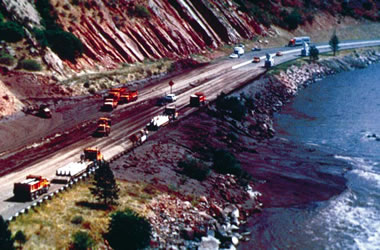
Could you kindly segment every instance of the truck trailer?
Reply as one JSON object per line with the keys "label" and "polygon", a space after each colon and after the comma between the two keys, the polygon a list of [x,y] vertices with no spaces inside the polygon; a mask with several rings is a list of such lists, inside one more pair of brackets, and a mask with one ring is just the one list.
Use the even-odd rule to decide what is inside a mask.
{"label": "truck trailer", "polygon": [[33,200],[37,198],[39,196],[44,193],[47,193],[49,188],[50,188],[50,183],[47,179],[40,176],[32,175],[28,175],[24,181],[16,183],[14,183],[14,187],[13,192],[15,197],[19,199],[28,200]]}
{"label": "truck trailer", "polygon": [[165,115],[156,115],[146,126],[148,130],[158,130],[159,128],[168,124],[170,120],[169,116]]}
{"label": "truck trailer", "polygon": [[83,153],[80,157],[80,161],[76,162],[72,162],[56,170],[56,175],[52,182],[62,184],[66,184],[70,182],[79,177],[85,173],[95,169],[97,162],[102,161],[103,157],[101,153],[98,149],[94,148],[86,148]]}

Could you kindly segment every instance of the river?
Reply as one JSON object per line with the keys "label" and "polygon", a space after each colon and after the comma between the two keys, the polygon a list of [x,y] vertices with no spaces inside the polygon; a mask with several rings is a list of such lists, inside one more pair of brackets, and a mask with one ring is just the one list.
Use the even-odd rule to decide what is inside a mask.
{"label": "river", "polygon": [[[364,69],[346,72],[331,76],[319,81],[300,91],[298,96],[285,106],[280,113],[275,116],[275,127],[278,132],[277,138],[305,148],[315,148],[319,151],[326,152],[325,158],[331,158],[345,162],[350,165],[338,173],[335,168],[344,166],[326,166],[325,171],[342,175],[346,181],[344,190],[326,200],[321,199],[303,204],[284,205],[266,207],[260,215],[250,222],[248,230],[252,231],[250,244],[242,244],[241,249],[380,249],[380,73],[380,65],[376,64]],[[314,192],[319,192],[318,186]]]}

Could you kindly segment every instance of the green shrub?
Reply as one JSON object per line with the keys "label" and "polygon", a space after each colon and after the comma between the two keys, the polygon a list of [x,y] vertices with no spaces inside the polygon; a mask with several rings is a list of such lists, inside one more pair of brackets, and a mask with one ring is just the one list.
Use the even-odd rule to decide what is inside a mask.
{"label": "green shrub", "polygon": [[20,249],[22,249],[22,245],[26,243],[27,239],[27,238],[23,231],[19,230],[20,231],[17,231],[14,237],[14,239],[17,243]]}
{"label": "green shrub", "polygon": [[33,29],[34,33],[41,46],[48,46],[62,59],[74,61],[76,57],[81,55],[83,52],[83,44],[76,36],[69,32],[64,31],[56,22],[57,14],[51,4],[49,0],[37,0],[36,3],[36,8],[40,14],[42,18],[41,24],[45,27],[46,30]]}
{"label": "green shrub", "polygon": [[150,224],[145,218],[141,217],[133,211],[129,209],[124,210],[126,211],[118,211],[112,214],[111,215],[111,220],[109,226],[109,230],[105,237],[108,241],[113,249],[117,250],[122,249],[124,250],[129,249],[138,249],[143,248],[149,245],[150,241],[151,233],[152,229]]}
{"label": "green shrub", "polygon": [[0,12],[0,22],[3,22],[4,18],[3,14]]}
{"label": "green shrub", "polygon": [[301,15],[297,10],[293,10],[289,15],[285,16],[284,21],[287,26],[288,29],[293,30],[297,28],[298,26],[299,25],[303,23],[303,20]]}
{"label": "green shrub", "polygon": [[31,71],[40,71],[42,68],[40,64],[36,61],[31,59],[24,59],[18,63],[18,68],[20,68]]}
{"label": "green shrub", "polygon": [[33,33],[39,43],[42,47],[45,47],[49,45],[45,34],[45,30],[34,28],[33,31]]}
{"label": "green shrub", "polygon": [[72,61],[78,56],[82,54],[83,52],[83,45],[81,41],[75,36],[71,33],[61,30],[46,30],[45,33],[49,46],[56,53],[57,53],[60,58],[65,59]]}
{"label": "green shrub", "polygon": [[85,250],[89,249],[94,245],[94,241],[90,235],[86,232],[78,231],[73,235],[72,248],[78,250]]}
{"label": "green shrub", "polygon": [[228,173],[233,174],[239,177],[242,172],[240,165],[240,164],[233,154],[228,151],[223,149],[219,149],[214,152],[213,161],[213,167],[217,173],[226,174]]}
{"label": "green shrub", "polygon": [[76,224],[77,224],[77,225],[82,223],[83,221],[83,217],[79,215],[76,215],[78,216],[74,216],[71,220],[71,223]]}
{"label": "green shrub", "polygon": [[10,55],[5,53],[1,53],[0,56],[0,64],[2,64],[10,66],[14,64],[15,60],[15,58],[14,57]]}
{"label": "green shrub", "polygon": [[246,108],[244,104],[236,97],[228,97],[223,93],[221,93],[217,98],[215,102],[216,108],[221,111],[228,113],[231,117],[239,121],[241,121],[244,117],[246,113]]}
{"label": "green shrub", "polygon": [[178,163],[178,167],[182,168],[184,174],[191,178],[201,181],[205,180],[209,174],[210,170],[208,166],[203,162],[199,160],[191,158],[189,158],[181,161]]}
{"label": "green shrub", "polygon": [[9,22],[4,22],[0,23],[0,40],[4,40],[7,42],[17,42],[23,39],[25,35],[25,34],[24,30],[22,26],[14,22],[8,21]]}
{"label": "green shrub", "polygon": [[131,13],[130,11],[130,15],[142,18],[150,18],[151,16],[151,14],[147,8],[143,5],[136,5],[133,9]]}

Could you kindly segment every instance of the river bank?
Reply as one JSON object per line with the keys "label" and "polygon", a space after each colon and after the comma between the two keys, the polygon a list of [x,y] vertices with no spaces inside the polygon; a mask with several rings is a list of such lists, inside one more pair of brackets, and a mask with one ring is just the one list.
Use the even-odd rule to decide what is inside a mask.
{"label": "river bank", "polygon": [[[212,105],[204,108],[189,117],[174,123],[151,137],[145,145],[136,149],[133,153],[125,156],[113,163],[117,178],[128,181],[143,181],[162,188],[165,193],[154,202],[161,204],[159,209],[152,209],[151,221],[156,229],[156,245],[163,248],[173,246],[200,246],[210,244],[224,248],[234,248],[237,241],[232,237],[249,242],[248,232],[244,232],[249,226],[240,228],[240,234],[232,231],[236,229],[249,218],[257,216],[261,206],[270,207],[302,205],[314,201],[327,200],[333,196],[343,192],[346,188],[346,181],[343,175],[350,167],[346,162],[330,157],[329,152],[324,152],[311,145],[306,147],[275,137],[276,132],[273,127],[273,115],[297,94],[299,90],[325,76],[347,70],[364,67],[379,60],[380,54],[373,50],[365,50],[335,58],[323,59],[316,63],[292,66],[276,75],[269,74],[231,95],[238,97],[247,109],[247,115],[239,122]],[[203,161],[212,169],[213,162],[212,156],[215,151],[222,148],[228,150],[237,158],[243,169],[253,176],[247,187],[246,183],[242,186],[230,184],[238,182],[238,178],[231,174],[227,179],[213,170],[211,175],[206,179],[201,181],[190,178],[183,174],[183,170],[178,166],[178,162],[189,157]],[[240,220],[236,224],[231,224],[230,209],[231,205],[239,210]],[[189,217],[194,223],[187,227],[185,222]],[[164,219],[156,219],[162,213],[166,214]],[[243,243],[240,247],[251,246],[250,243]],[[226,227],[231,233],[226,237]],[[232,194],[239,194],[237,200]],[[217,204],[217,210],[210,204]],[[250,196],[250,191],[257,195]],[[190,204],[198,204],[191,208]],[[244,205],[248,202],[251,206]],[[173,205],[173,199],[177,205]],[[227,180],[232,177],[233,181]]]}

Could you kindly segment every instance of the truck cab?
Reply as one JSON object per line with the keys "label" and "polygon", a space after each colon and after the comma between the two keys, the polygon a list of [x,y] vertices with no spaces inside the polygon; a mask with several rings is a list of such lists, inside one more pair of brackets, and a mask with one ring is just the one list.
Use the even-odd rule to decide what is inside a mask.
{"label": "truck cab", "polygon": [[96,131],[95,130],[95,135],[104,136],[108,136],[110,134],[111,128],[111,122],[110,118],[102,117],[98,119],[98,125]]}
{"label": "truck cab", "polygon": [[170,105],[166,106],[163,114],[168,116],[170,120],[173,120],[177,119],[178,115],[178,112],[176,110],[176,106],[174,105]]}
{"label": "truck cab", "polygon": [[198,107],[205,104],[206,99],[205,95],[201,92],[199,92],[195,93],[196,94],[190,96],[190,106],[193,107]]}
{"label": "truck cab", "polygon": [[103,157],[99,149],[95,148],[85,148],[82,156],[80,157],[85,161],[102,161],[103,159]]}

